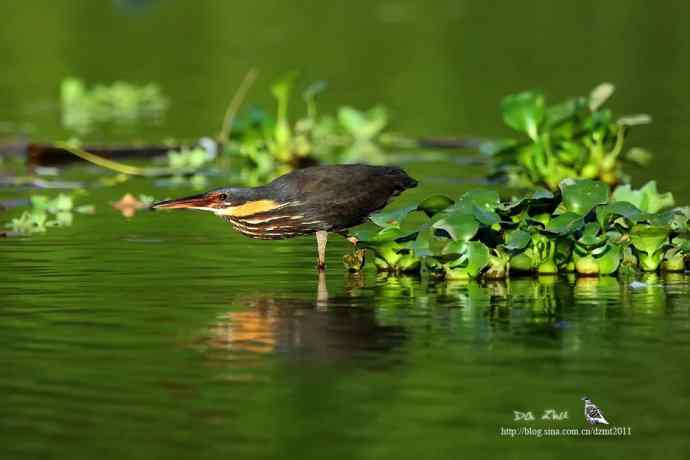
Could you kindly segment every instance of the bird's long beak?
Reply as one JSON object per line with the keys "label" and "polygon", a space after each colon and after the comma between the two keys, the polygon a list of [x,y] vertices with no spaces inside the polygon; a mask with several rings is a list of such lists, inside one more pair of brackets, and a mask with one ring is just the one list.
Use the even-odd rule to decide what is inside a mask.
{"label": "bird's long beak", "polygon": [[212,197],[207,194],[202,194],[175,199],[162,201],[155,203],[151,206],[151,209],[197,209],[215,211],[211,206],[214,201],[213,197]]}

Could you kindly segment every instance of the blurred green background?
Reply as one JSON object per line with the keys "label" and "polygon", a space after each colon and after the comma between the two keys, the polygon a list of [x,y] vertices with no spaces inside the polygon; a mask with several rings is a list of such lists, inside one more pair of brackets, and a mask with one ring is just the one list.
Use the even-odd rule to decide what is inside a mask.
{"label": "blurred green background", "polygon": [[391,108],[394,130],[415,135],[497,136],[507,132],[500,119],[498,105],[502,96],[524,89],[543,88],[551,101],[586,93],[601,81],[612,81],[618,88],[611,105],[617,113],[651,113],[655,124],[634,130],[631,143],[647,146],[659,158],[641,178],[653,177],[684,198],[690,198],[690,184],[674,179],[684,166],[684,150],[690,140],[687,75],[689,70],[690,36],[686,33],[690,4],[683,1],[655,2],[640,0],[561,2],[543,1],[491,3],[478,1],[302,2],[268,2],[117,0],[10,1],[0,3],[0,52],[7,62],[0,77],[0,120],[30,125],[33,138],[52,140],[65,137],[59,125],[58,95],[60,79],[73,74],[89,83],[123,80],[143,83],[156,80],[173,102],[164,125],[137,135],[155,140],[172,135],[182,139],[217,133],[228,100],[250,67],[260,69],[260,78],[248,100],[270,107],[269,83],[290,70],[300,70],[303,84],[319,79],[328,80],[329,89],[319,100],[325,112],[347,103],[365,109],[378,102]]}

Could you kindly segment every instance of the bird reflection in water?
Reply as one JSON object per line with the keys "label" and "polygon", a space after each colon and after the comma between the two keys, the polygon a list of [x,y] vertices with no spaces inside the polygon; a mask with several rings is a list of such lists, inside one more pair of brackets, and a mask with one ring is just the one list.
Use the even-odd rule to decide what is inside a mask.
{"label": "bird reflection in water", "polygon": [[344,292],[336,296],[329,296],[324,272],[319,272],[317,291],[313,298],[292,298],[262,293],[254,296],[241,296],[233,300],[234,304],[243,306],[243,310],[224,313],[209,327],[211,336],[207,344],[212,348],[240,352],[267,353],[282,353],[298,359],[345,359],[369,353],[384,353],[394,349],[403,343],[406,337],[405,329],[398,325],[385,325],[377,316],[377,310],[372,306],[377,304],[376,295],[364,288],[364,275],[347,275]]}

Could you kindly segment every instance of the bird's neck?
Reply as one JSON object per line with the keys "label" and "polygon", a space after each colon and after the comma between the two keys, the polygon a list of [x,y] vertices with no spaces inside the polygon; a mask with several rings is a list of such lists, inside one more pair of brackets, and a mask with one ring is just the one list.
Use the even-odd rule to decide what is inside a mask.
{"label": "bird's neck", "polygon": [[251,201],[257,200],[262,198],[262,191],[263,187],[249,188],[240,188],[231,188],[229,191],[229,195],[233,204],[242,204]]}

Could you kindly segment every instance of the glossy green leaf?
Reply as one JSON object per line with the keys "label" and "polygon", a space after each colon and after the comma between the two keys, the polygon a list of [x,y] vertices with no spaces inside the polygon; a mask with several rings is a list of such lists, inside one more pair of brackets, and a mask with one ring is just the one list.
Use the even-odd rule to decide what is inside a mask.
{"label": "glossy green leaf", "polygon": [[338,112],[338,119],[344,128],[354,137],[361,140],[371,140],[384,129],[388,121],[388,115],[386,109],[380,106],[376,106],[365,112],[347,106],[343,106]]}
{"label": "glossy green leaf", "polygon": [[487,267],[489,263],[489,250],[483,243],[474,241],[467,242],[467,259],[468,257],[467,271],[472,278],[478,277],[483,269]]}
{"label": "glossy green leaf", "polygon": [[636,114],[624,116],[618,119],[616,123],[621,126],[635,126],[639,125],[650,124],[652,120],[651,116],[647,114]]}
{"label": "glossy green leaf", "polygon": [[571,212],[568,212],[561,214],[550,220],[545,229],[548,232],[560,235],[566,235],[578,230],[584,225],[584,220],[581,215]]}
{"label": "glossy green leaf", "polygon": [[468,241],[475,235],[479,228],[479,224],[472,214],[453,213],[433,224],[433,228],[444,230],[450,235],[453,240],[460,241]]}
{"label": "glossy green leaf", "polygon": [[625,159],[639,166],[645,166],[650,162],[652,158],[652,154],[648,150],[638,147],[632,147],[624,156]]}
{"label": "glossy green leaf", "polygon": [[523,249],[527,247],[531,240],[531,235],[529,232],[517,229],[512,231],[506,232],[505,245],[506,249],[513,251],[518,251]]}
{"label": "glossy green leaf", "polygon": [[417,210],[417,205],[412,205],[406,207],[393,210],[388,210],[380,211],[369,216],[369,219],[375,224],[381,227],[389,227],[391,226],[400,227],[401,222],[412,212]]}
{"label": "glossy green leaf", "polygon": [[447,196],[438,194],[439,195],[433,195],[429,197],[424,200],[419,204],[417,209],[426,213],[430,217],[445,209],[454,204],[453,200]]}
{"label": "glossy green leaf", "polygon": [[638,190],[633,190],[630,185],[625,185],[617,187],[614,191],[612,196],[611,201],[623,201],[631,203],[644,212],[655,213],[663,209],[671,207],[675,204],[673,196],[670,192],[661,194],[657,190],[657,185],[655,181],[649,181],[643,187]]}
{"label": "glossy green leaf", "polygon": [[562,196],[563,204],[568,211],[584,216],[596,206],[606,203],[609,198],[609,188],[607,184],[602,182],[590,180],[577,180],[567,179],[562,181],[559,186],[561,190]]}
{"label": "glossy green leaf", "polygon": [[605,242],[606,239],[604,235],[600,235],[600,228],[598,224],[593,222],[589,222],[583,227],[581,236],[578,240],[577,243],[582,245],[588,247],[598,246]]}
{"label": "glossy green leaf", "polygon": [[591,91],[589,98],[589,108],[592,112],[600,108],[611,96],[615,90],[615,86],[613,84],[606,82],[600,84]]}
{"label": "glossy green leaf", "polygon": [[545,108],[544,97],[542,93],[537,91],[528,91],[508,96],[503,99],[501,106],[502,115],[506,124],[517,131],[527,133],[532,140],[536,142],[538,138],[538,129],[544,117]]}
{"label": "glossy green leaf", "polygon": [[611,244],[607,244],[602,247],[594,250],[591,252],[599,266],[599,275],[610,275],[616,272],[622,260],[622,250],[620,246]]}
{"label": "glossy green leaf", "polygon": [[451,209],[451,212],[457,212],[469,214],[473,213],[473,206],[475,205],[483,208],[492,211],[500,204],[500,198],[497,192],[493,190],[472,190],[463,194]]}
{"label": "glossy green leaf", "polygon": [[630,233],[631,244],[638,250],[648,254],[652,254],[663,247],[667,240],[669,231],[666,227],[641,224],[633,227]]}
{"label": "glossy green leaf", "polygon": [[634,222],[643,213],[634,205],[626,201],[617,201],[597,207],[596,210],[597,221],[602,228],[606,228],[611,217],[623,217],[629,221]]}
{"label": "glossy green leaf", "polygon": [[500,223],[500,218],[497,213],[492,210],[487,209],[476,205],[472,205],[472,210],[474,217],[481,223],[485,225],[490,226]]}
{"label": "glossy green leaf", "polygon": [[503,140],[499,140],[483,142],[480,146],[479,150],[482,155],[489,156],[496,156],[507,153],[513,152],[518,145],[518,141],[511,139],[505,139]]}

